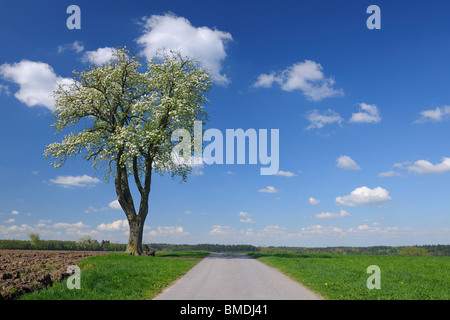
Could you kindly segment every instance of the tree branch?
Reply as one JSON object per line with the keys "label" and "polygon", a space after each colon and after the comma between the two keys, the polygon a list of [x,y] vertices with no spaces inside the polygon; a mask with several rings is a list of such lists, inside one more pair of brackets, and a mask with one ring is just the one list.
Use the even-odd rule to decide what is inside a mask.
{"label": "tree branch", "polygon": [[133,172],[136,185],[141,195],[141,198],[144,194],[144,189],[140,181],[138,167],[137,161],[137,157],[136,155],[133,159]]}

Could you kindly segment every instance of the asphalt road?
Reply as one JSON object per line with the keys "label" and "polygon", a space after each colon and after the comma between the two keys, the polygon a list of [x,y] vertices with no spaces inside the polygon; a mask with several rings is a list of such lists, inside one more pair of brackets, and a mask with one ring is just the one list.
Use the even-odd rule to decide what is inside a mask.
{"label": "asphalt road", "polygon": [[323,298],[275,269],[268,266],[257,260],[246,255],[213,253],[195,266],[179,280],[169,287],[164,290],[161,294],[154,298],[156,300],[319,300]]}

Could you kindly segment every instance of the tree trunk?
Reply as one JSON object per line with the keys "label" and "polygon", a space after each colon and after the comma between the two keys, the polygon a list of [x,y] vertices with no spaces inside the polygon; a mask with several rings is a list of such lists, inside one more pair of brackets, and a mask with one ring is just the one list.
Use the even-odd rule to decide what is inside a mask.
{"label": "tree trunk", "polygon": [[[142,255],[143,251],[142,244],[144,223],[148,212],[148,203],[151,181],[152,160],[150,157],[146,162],[146,170],[144,188],[141,184],[137,172],[137,164],[135,159],[133,164],[135,181],[140,193],[141,197],[139,209],[139,213],[137,215],[132,196],[129,188],[128,179],[128,173],[125,167],[120,166],[118,159],[117,161],[117,169],[115,181],[116,192],[118,201],[125,213],[129,224],[129,239],[126,251],[127,254],[138,256]],[[120,159],[122,155],[122,151],[119,151],[118,158]]]}
{"label": "tree trunk", "polygon": [[143,251],[142,246],[143,231],[144,225],[144,221],[142,221],[140,216],[135,216],[132,220],[128,220],[129,224],[129,238],[126,250],[126,253],[133,255],[138,256],[142,255]]}

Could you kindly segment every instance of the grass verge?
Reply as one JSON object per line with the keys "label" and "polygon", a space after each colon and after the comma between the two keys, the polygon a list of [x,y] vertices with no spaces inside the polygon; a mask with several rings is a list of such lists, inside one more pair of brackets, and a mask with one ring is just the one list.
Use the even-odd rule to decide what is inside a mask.
{"label": "grass verge", "polygon": [[[342,300],[450,300],[450,272],[450,257],[417,257],[393,256],[343,255],[267,254],[252,253],[248,254],[279,270],[318,293],[327,299]],[[366,282],[371,275],[365,272],[370,265],[377,265],[380,269],[381,289],[368,289]]]}
{"label": "grass verge", "polygon": [[68,289],[66,280],[61,282],[55,282],[52,287],[21,296],[19,300],[136,300],[151,299],[161,292],[164,288],[183,275],[209,253],[205,252],[173,252],[171,258],[158,253],[156,257],[140,256],[142,257],[131,256],[124,253],[114,253],[102,256],[95,256],[84,259],[77,264],[81,270],[81,289]]}

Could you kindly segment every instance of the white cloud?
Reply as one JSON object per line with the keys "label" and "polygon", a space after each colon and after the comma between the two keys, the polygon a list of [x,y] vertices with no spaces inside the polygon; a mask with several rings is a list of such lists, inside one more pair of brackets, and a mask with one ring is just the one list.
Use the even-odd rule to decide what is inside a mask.
{"label": "white cloud", "polygon": [[272,186],[267,186],[267,187],[263,189],[259,189],[258,192],[265,193],[278,193],[279,191],[279,190]]}
{"label": "white cloud", "polygon": [[382,172],[377,175],[379,177],[386,177],[401,176],[400,173],[396,172],[392,170],[386,172]]}
{"label": "white cloud", "polygon": [[377,123],[381,121],[381,117],[380,117],[378,109],[376,105],[372,105],[364,103],[359,103],[360,108],[359,112],[355,113],[353,113],[349,121],[351,122],[358,123]]}
{"label": "white cloud", "polygon": [[16,215],[20,214],[19,213],[19,211],[17,210],[13,210],[12,209],[11,214]]}
{"label": "white cloud", "polygon": [[333,88],[335,82],[332,77],[326,78],[322,71],[323,68],[320,64],[310,60],[304,60],[306,61],[297,63],[289,67],[277,75],[275,73],[267,74],[259,74],[257,81],[252,85],[255,87],[263,87],[267,88],[271,87],[274,83],[278,83],[284,91],[289,91],[300,90],[305,95],[307,99],[314,101],[319,101],[325,98],[344,95],[342,89],[337,90]]}
{"label": "white cloud", "polygon": [[242,219],[240,219],[240,222],[247,223],[255,223],[255,221],[251,218],[250,217],[254,215],[247,213],[249,212],[239,212],[238,216],[242,217]]}
{"label": "white cloud", "polygon": [[209,232],[210,235],[226,235],[231,234],[236,232],[236,230],[229,227],[230,226],[213,225],[211,230]]}
{"label": "white cloud", "polygon": [[155,57],[156,52],[160,52],[171,50],[180,50],[182,55],[198,59],[201,66],[210,70],[210,73],[217,83],[225,85],[231,82],[226,75],[222,73],[222,62],[227,56],[225,48],[226,42],[233,40],[230,33],[206,27],[195,27],[185,18],[176,16],[172,14],[166,14],[164,15],[153,15],[149,18],[144,18],[144,33],[137,39],[137,43],[144,47],[143,52],[148,59]]}
{"label": "white cloud", "polygon": [[309,204],[314,205],[314,206],[320,203],[320,200],[316,199],[312,197],[311,196],[308,200]]}
{"label": "white cloud", "polygon": [[3,91],[8,97],[10,94],[9,86],[0,84],[0,95]]}
{"label": "white cloud", "polygon": [[257,88],[260,87],[266,88],[270,88],[274,82],[278,82],[281,80],[274,74],[276,73],[272,73],[270,74],[261,74],[259,75],[257,80],[253,85],[253,87]]}
{"label": "white cloud", "polygon": [[337,161],[337,167],[342,168],[348,170],[359,170],[361,169],[359,165],[351,158],[348,156],[344,155],[337,158],[336,163]]}
{"label": "white cloud", "polygon": [[109,47],[105,47],[103,48],[98,48],[97,50],[93,51],[86,51],[83,57],[83,62],[88,62],[95,65],[101,65],[104,63],[109,61],[113,56],[117,49]]}
{"label": "white cloud", "polygon": [[429,121],[434,122],[440,122],[450,117],[450,106],[445,106],[441,107],[436,107],[436,109],[425,110],[421,112],[420,111],[421,116],[422,117],[414,122],[415,123],[421,123]]}
{"label": "white cloud", "polygon": [[117,199],[113,201],[108,204],[109,207],[117,210],[122,210],[122,209],[118,200]]}
{"label": "white cloud", "polygon": [[325,235],[341,234],[344,232],[341,228],[333,226],[332,226],[312,225],[314,226],[304,227],[300,229],[300,235],[320,235],[327,234]]}
{"label": "white cloud", "polygon": [[342,120],[343,120],[339,114],[334,111],[330,109],[328,109],[328,110],[322,113],[321,114],[318,110],[314,110],[310,112],[307,116],[307,119],[312,123],[306,128],[307,130],[312,129],[321,129],[324,125],[329,124],[336,123],[341,124]]}
{"label": "white cloud", "polygon": [[407,167],[408,171],[426,175],[427,174],[439,174],[444,173],[448,171],[450,171],[450,158],[446,157],[444,157],[441,163],[433,164],[428,161],[424,160],[419,160],[415,162],[410,166]]}
{"label": "white cloud", "polygon": [[103,223],[98,226],[97,229],[101,231],[127,231],[129,227],[129,225],[127,219],[123,219],[125,220],[117,220],[111,223]]}
{"label": "white cloud", "polygon": [[346,211],[344,210],[340,210],[340,213],[326,212],[322,212],[315,215],[316,218],[320,219],[324,219],[341,218],[346,217],[351,215]]}
{"label": "white cloud", "polygon": [[293,172],[279,170],[275,175],[277,176],[281,176],[288,177],[288,178],[296,176],[296,174],[292,173]]}
{"label": "white cloud", "polygon": [[355,206],[361,206],[366,205],[388,201],[392,199],[389,195],[388,191],[380,187],[375,188],[371,189],[365,186],[353,190],[349,195],[341,197],[336,197],[336,203],[341,205],[354,207]]}
{"label": "white cloud", "polygon": [[[413,163],[408,161],[396,163],[392,166],[401,170],[406,170],[410,174],[414,173],[423,175],[436,174],[442,174],[446,172],[450,171],[450,157],[443,157],[441,162],[434,164],[426,160],[418,160]],[[392,171],[383,172],[378,174],[378,177],[388,177],[397,176],[401,177],[405,175],[398,172],[391,170]]]}
{"label": "white cloud", "polygon": [[53,92],[57,89],[58,84],[68,84],[73,82],[73,80],[68,78],[64,78],[56,75],[52,67],[46,63],[23,60],[21,62],[10,64],[6,63],[0,66],[0,75],[5,79],[19,85],[19,90],[14,96],[21,102],[30,107],[37,106],[43,106],[53,111],[55,102],[52,96]]}
{"label": "white cloud", "polygon": [[185,235],[190,234],[181,226],[159,226],[158,225],[157,230],[153,230],[148,233],[151,237],[170,235]]}
{"label": "white cloud", "polygon": [[61,229],[69,229],[67,228],[73,229],[84,228],[88,228],[89,226],[84,224],[83,222],[79,221],[79,222],[71,224],[72,223],[55,223],[51,226],[52,228]]}
{"label": "white cloud", "polygon": [[282,235],[286,233],[286,232],[285,228],[277,225],[269,225],[262,229],[257,232],[257,236],[263,237],[277,235]]}
{"label": "white cloud", "polygon": [[72,50],[78,53],[82,52],[84,50],[84,46],[82,41],[75,41],[72,43],[61,45],[59,45],[57,49],[59,54],[65,51],[66,50]]}
{"label": "white cloud", "polygon": [[50,182],[57,184],[65,188],[76,187],[83,187],[92,186],[100,182],[101,181],[97,178],[91,177],[87,175],[82,175],[84,176],[57,176],[56,179],[50,179]]}
{"label": "white cloud", "polygon": [[392,166],[400,169],[407,169],[405,168],[411,164],[409,161],[403,161],[405,162],[396,163]]}
{"label": "white cloud", "polygon": [[253,230],[252,228],[244,229],[240,229],[240,230],[227,226],[217,225],[213,225],[210,231],[209,230],[209,235],[218,236],[231,236],[237,238],[237,237],[241,238],[245,236],[253,236],[254,234]]}
{"label": "white cloud", "polygon": [[247,212],[239,212],[238,216],[243,217],[249,217],[252,215]]}
{"label": "white cloud", "polygon": [[14,223],[15,221],[15,219],[14,218],[10,218],[12,219],[5,220],[5,223]]}
{"label": "white cloud", "polygon": [[87,214],[93,212],[101,212],[107,210],[108,208],[104,206],[100,208],[96,208],[92,206],[89,206],[84,212]]}

